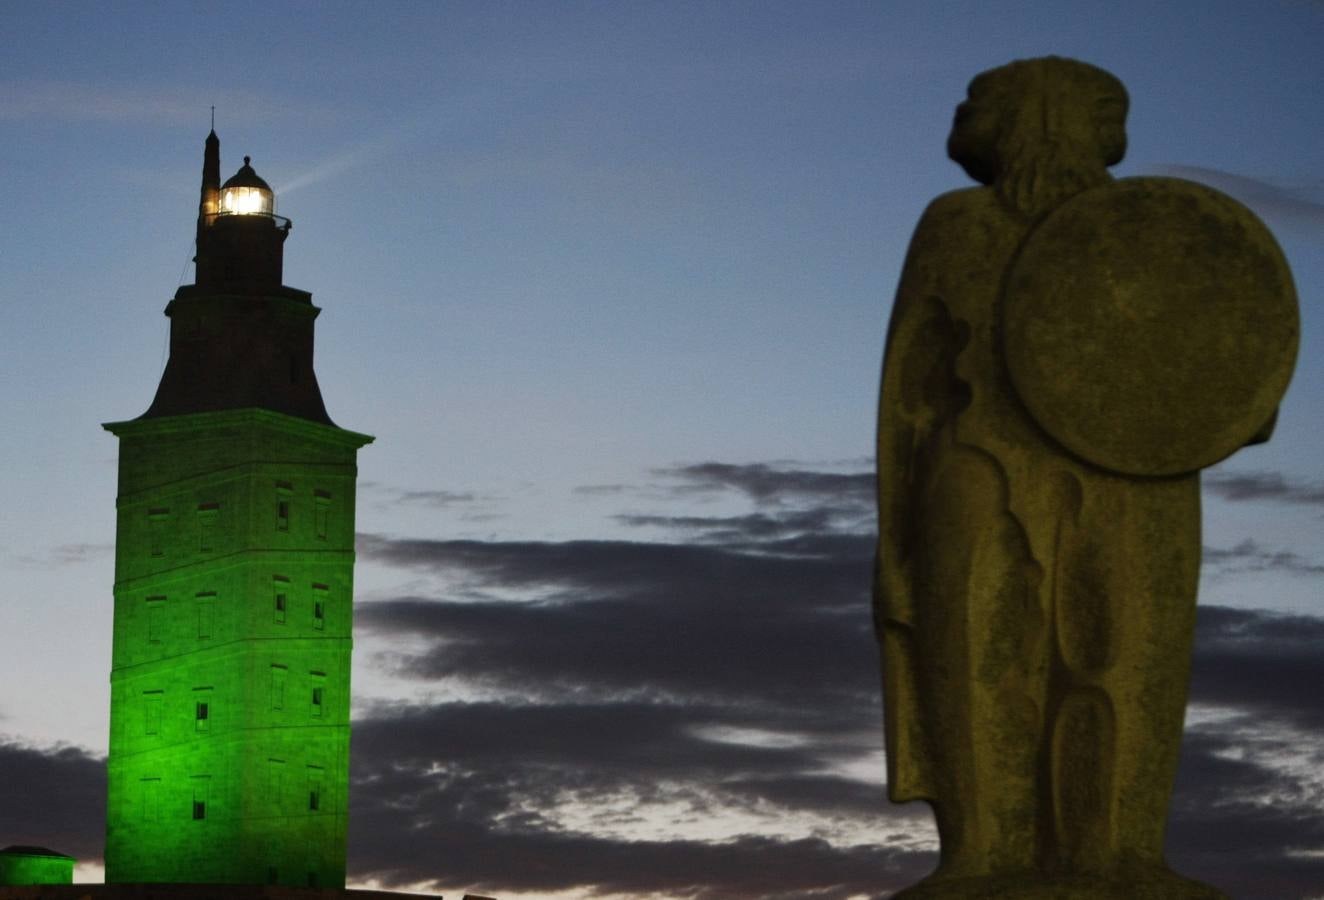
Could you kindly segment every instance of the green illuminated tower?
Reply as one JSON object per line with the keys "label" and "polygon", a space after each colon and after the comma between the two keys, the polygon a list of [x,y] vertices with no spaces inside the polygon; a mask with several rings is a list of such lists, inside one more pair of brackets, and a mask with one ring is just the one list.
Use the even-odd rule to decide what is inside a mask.
{"label": "green illuminated tower", "polygon": [[219,183],[219,141],[213,131],[206,139],[194,285],[182,286],[164,311],[171,321],[170,356],[152,405],[140,418],[103,426],[120,438],[106,855],[107,882],[175,882],[344,886],[346,841],[356,452],[373,438],[336,427],[328,418],[313,369],[313,325],[318,312],[309,293],[282,285],[282,250],[291,224],[274,214],[273,193],[247,162],[224,186]]}

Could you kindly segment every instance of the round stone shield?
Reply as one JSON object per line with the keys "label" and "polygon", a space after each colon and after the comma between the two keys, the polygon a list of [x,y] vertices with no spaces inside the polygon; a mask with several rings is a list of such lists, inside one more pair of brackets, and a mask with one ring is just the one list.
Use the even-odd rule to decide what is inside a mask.
{"label": "round stone shield", "polygon": [[1131,178],[1086,191],[1049,214],[1026,238],[1004,283],[1002,321],[1004,354],[1014,388],[1040,427],[1075,455],[1105,469],[1130,475],[1159,476],[1188,473],[1213,464],[1251,441],[1269,425],[1291,377],[1299,338],[1297,300],[1287,263],[1268,229],[1243,205],[1206,186],[1174,178]]}

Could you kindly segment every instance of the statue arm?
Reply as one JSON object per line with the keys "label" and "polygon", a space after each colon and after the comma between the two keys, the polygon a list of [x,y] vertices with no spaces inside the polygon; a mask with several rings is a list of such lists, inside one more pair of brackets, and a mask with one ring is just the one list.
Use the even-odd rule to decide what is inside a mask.
{"label": "statue arm", "polygon": [[916,492],[933,432],[956,401],[952,394],[954,358],[963,340],[943,297],[941,241],[961,192],[940,197],[932,203],[916,227],[893,305],[887,336],[880,392],[877,435],[877,488],[879,540],[875,559],[874,586],[875,623],[880,633],[885,621],[914,624],[914,602],[911,571],[916,522]]}
{"label": "statue arm", "polygon": [[879,532],[874,575],[874,621],[883,656],[884,713],[889,795],[895,802],[935,798],[935,786],[927,771],[927,740],[916,679],[920,662],[916,634],[916,604],[924,601],[915,594],[914,555],[919,545],[925,473],[936,445],[935,432],[963,403],[954,373],[955,359],[964,343],[964,326],[953,317],[944,298],[943,240],[950,232],[950,218],[965,208],[959,193],[938,198],[925,213],[915,231],[895,299],[889,325],[881,383],[877,437],[877,477]]}

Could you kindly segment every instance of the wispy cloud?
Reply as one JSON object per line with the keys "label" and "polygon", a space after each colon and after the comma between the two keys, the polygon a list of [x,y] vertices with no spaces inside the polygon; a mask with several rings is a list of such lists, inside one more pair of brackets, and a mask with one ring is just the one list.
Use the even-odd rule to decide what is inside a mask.
{"label": "wispy cloud", "polygon": [[1317,234],[1324,227],[1324,183],[1292,184],[1227,172],[1222,170],[1195,166],[1164,164],[1154,167],[1159,173],[1203,183],[1227,193],[1265,217],[1273,219],[1282,224]]}
{"label": "wispy cloud", "polygon": [[265,95],[240,89],[217,90],[183,85],[135,84],[116,85],[92,82],[12,80],[0,83],[0,120],[133,123],[192,123],[203,125],[208,119],[210,106],[215,105],[231,120],[260,121],[276,119],[285,115],[284,105]]}
{"label": "wispy cloud", "polygon": [[415,503],[430,506],[443,508],[461,504],[473,503],[477,498],[472,492],[458,492],[442,490],[401,491],[396,498],[400,503]]}
{"label": "wispy cloud", "polygon": [[16,554],[11,557],[16,564],[25,567],[43,568],[50,566],[76,565],[101,560],[113,554],[114,544],[82,543],[58,544],[45,552],[21,554]]}

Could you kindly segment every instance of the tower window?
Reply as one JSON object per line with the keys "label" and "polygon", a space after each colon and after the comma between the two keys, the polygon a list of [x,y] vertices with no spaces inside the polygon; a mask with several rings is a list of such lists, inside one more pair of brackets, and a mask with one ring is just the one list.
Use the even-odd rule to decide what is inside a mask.
{"label": "tower window", "polygon": [[164,539],[167,521],[169,516],[169,509],[164,507],[148,509],[149,538],[150,554],[154,557],[164,557]]}
{"label": "tower window", "polygon": [[141,780],[142,790],[142,817],[144,821],[151,822],[157,821],[159,817],[160,785],[160,778],[145,778]]}
{"label": "tower window", "polygon": [[312,690],[312,715],[319,718],[322,714],[323,704],[324,688],[316,685]]}
{"label": "tower window", "polygon": [[197,636],[199,640],[209,639],[212,634],[214,603],[216,595],[214,591],[199,592],[196,596],[197,604]]}
{"label": "tower window", "polygon": [[160,732],[161,713],[163,692],[159,691],[145,692],[144,699],[145,705],[144,707],[145,722],[144,734],[149,735],[156,735]]}
{"label": "tower window", "polygon": [[275,809],[280,810],[282,806],[282,800],[284,760],[269,758],[268,763],[268,796]]}
{"label": "tower window", "polygon": [[149,644],[162,644],[164,637],[165,615],[165,596],[153,596],[146,598],[147,610],[147,639]]}
{"label": "tower window", "polygon": [[283,709],[284,705],[285,684],[287,675],[287,667],[274,664],[271,668],[271,709]]}
{"label": "tower window", "polygon": [[195,776],[191,779],[193,786],[192,819],[197,820],[203,820],[207,817],[208,796],[210,781],[210,776]]}
{"label": "tower window", "polygon": [[288,602],[289,578],[276,574],[273,578],[273,609],[274,621],[281,624],[285,623]]}
{"label": "tower window", "polygon": [[329,590],[327,585],[314,583],[312,587],[313,594],[312,625],[314,629],[322,631],[325,627],[327,597]]}
{"label": "tower window", "polygon": [[207,731],[209,727],[209,703],[204,701],[198,701],[195,707],[195,718],[196,730],[200,732]]}
{"label": "tower window", "polygon": [[313,812],[321,812],[321,792],[323,769],[319,766],[308,766],[307,772],[308,778],[307,782],[308,790],[308,811]]}
{"label": "tower window", "polygon": [[331,496],[329,492],[319,490],[314,493],[316,539],[327,540],[328,535],[329,515]]}
{"label": "tower window", "polygon": [[214,549],[216,525],[219,514],[219,503],[205,503],[198,506],[197,513],[199,528],[199,552],[208,552]]}
{"label": "tower window", "polygon": [[292,487],[291,482],[276,482],[276,531],[288,532],[290,523]]}

